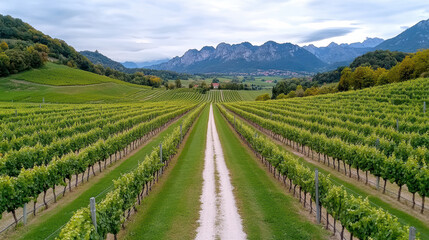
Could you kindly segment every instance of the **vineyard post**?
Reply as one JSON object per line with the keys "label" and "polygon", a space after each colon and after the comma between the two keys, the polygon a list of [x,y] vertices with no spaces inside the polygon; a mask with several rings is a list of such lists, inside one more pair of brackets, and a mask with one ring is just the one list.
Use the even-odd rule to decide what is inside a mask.
{"label": "vineyard post", "polygon": [[17,118],[17,110],[15,110],[15,115]]}
{"label": "vineyard post", "polygon": [[423,112],[425,116],[426,108],[426,103],[424,100],[423,107]]}
{"label": "vineyard post", "polygon": [[319,198],[318,183],[318,169],[315,169],[315,196],[316,212],[316,216],[317,222],[319,225],[321,221],[320,210]]}
{"label": "vineyard post", "polygon": [[41,108],[41,104],[39,104],[39,108]]}
{"label": "vineyard post", "polygon": [[182,135],[183,137],[182,132],[182,124],[181,122],[180,129],[180,141],[181,143],[183,139],[181,138],[183,138]]}
{"label": "vineyard post", "polygon": [[96,212],[95,199],[96,198],[92,197],[90,199],[90,210],[92,221],[95,227],[95,231],[97,232],[97,227],[96,216]]}
{"label": "vineyard post", "polygon": [[23,222],[25,226],[27,222],[27,203],[24,203],[23,210]]}
{"label": "vineyard post", "polygon": [[396,119],[396,126],[398,132],[399,130],[399,119]]}
{"label": "vineyard post", "polygon": [[272,119],[272,112],[270,112],[270,119]]}
{"label": "vineyard post", "polygon": [[[379,190],[380,182],[380,176],[376,176],[376,186],[377,190]],[[380,141],[379,138],[377,138],[376,143],[376,148],[378,149],[380,145]]]}
{"label": "vineyard post", "polygon": [[160,145],[160,163],[162,163],[162,143],[160,143],[159,147]]}
{"label": "vineyard post", "polygon": [[409,240],[415,240],[416,235],[416,231],[415,227],[412,227],[412,225],[409,229]]}

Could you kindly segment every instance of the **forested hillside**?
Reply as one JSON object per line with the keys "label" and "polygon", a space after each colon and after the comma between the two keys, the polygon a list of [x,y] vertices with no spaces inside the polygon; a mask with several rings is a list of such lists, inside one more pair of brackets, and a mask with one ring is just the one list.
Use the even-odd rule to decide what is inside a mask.
{"label": "forested hillside", "polygon": [[0,14],[0,76],[6,76],[34,68],[39,68],[48,60],[66,65],[72,68],[76,68],[128,82],[141,85],[147,85],[157,87],[161,85],[162,81],[159,77],[148,74],[157,74],[161,76],[160,72],[152,71],[149,73],[144,73],[134,70],[129,73],[122,72],[102,65],[93,63],[84,56],[69,45],[65,41],[51,37],[42,33],[20,19],[9,16],[4,16]]}

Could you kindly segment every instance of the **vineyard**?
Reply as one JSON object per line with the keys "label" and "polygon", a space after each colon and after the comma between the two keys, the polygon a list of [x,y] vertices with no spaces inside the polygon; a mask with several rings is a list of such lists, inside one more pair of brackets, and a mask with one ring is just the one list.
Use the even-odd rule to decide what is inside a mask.
{"label": "vineyard", "polygon": [[[429,100],[429,83],[426,78],[421,80],[374,88],[367,90],[331,95],[282,101],[228,103],[223,105],[227,110],[222,111],[232,123],[233,117],[229,111],[244,119],[274,139],[290,146],[302,155],[317,159],[339,171],[335,174],[342,173],[352,178],[352,172],[356,172],[356,178],[368,184],[369,174],[374,176],[376,188],[385,193],[387,181],[397,186],[397,200],[406,205],[409,200],[411,209],[418,205],[421,214],[427,213],[424,200],[429,193],[429,124],[429,120],[424,103]],[[314,199],[314,175],[282,153],[273,145],[269,148],[268,140],[260,137],[249,127],[238,125],[238,131],[265,160],[285,178],[289,178],[292,184],[300,186],[305,194],[309,193]],[[347,226],[351,221],[341,208],[350,209],[348,197],[344,189],[333,187],[331,182],[327,181],[320,193],[322,205],[325,203],[327,211],[334,219],[346,224],[345,228],[360,239],[375,234],[372,238],[385,239],[389,235],[376,228],[371,230],[363,228],[366,223],[357,228],[359,221]],[[386,221],[385,213],[373,209],[384,216],[378,216],[370,211],[369,203],[361,199],[352,199],[353,204],[368,205],[362,211],[373,216],[371,222],[378,218]],[[411,198],[401,196],[405,190]],[[422,198],[416,202],[416,193]],[[398,231],[397,223],[392,223],[391,224]],[[394,239],[401,239],[402,232]],[[380,177],[384,182],[381,188]],[[378,234],[387,234],[381,238]]]}
{"label": "vineyard", "polygon": [[[158,101],[181,100],[188,100],[194,102],[228,102],[241,101],[245,100],[250,101],[254,100],[262,91],[248,91],[243,90],[239,91],[233,90],[211,90],[204,94],[202,94],[192,89],[177,89],[175,90],[167,90],[165,91],[161,90],[151,95],[146,97],[146,100],[151,101]],[[247,94],[246,92],[251,92]]]}
{"label": "vineyard", "polygon": [[16,211],[21,209],[23,205],[32,202],[34,207],[33,213],[36,214],[36,204],[42,198],[43,204],[48,207],[45,197],[49,189],[53,194],[55,203],[57,186],[64,186],[63,196],[66,192],[67,182],[70,191],[73,184],[71,180],[75,176],[75,186],[77,186],[80,173],[82,183],[87,172],[86,181],[89,181],[90,171],[95,175],[94,166],[97,162],[101,172],[103,161],[105,169],[108,161],[112,164],[112,157],[116,160],[121,158],[165,124],[192,109],[196,105],[170,102],[163,103],[124,105],[101,105],[97,106],[89,105],[70,106],[66,105],[47,105],[42,108],[30,105],[23,105],[11,111],[4,105],[5,110],[1,117],[2,121],[2,157],[0,161],[1,170],[0,183],[0,208],[2,213],[10,212],[17,223]]}
{"label": "vineyard", "polygon": [[[147,237],[171,238],[166,228],[159,225],[155,217],[170,223],[179,238],[194,238],[196,230],[202,237],[210,231],[226,231],[218,228],[229,221],[239,239],[290,236],[288,238],[327,239],[328,230],[338,239],[407,239],[416,230],[415,240],[429,238],[427,196],[429,192],[429,117],[425,106],[429,99],[429,83],[426,78],[357,91],[283,100],[253,101],[259,91],[212,90],[202,94],[193,89],[177,89],[171,90],[143,88],[129,94],[126,101],[114,103],[56,104],[48,102],[49,96],[38,103],[6,102],[0,104],[0,182],[1,236],[7,239],[136,239],[136,232]],[[212,220],[204,217],[198,219],[198,206],[208,199],[223,199],[221,204],[201,205],[216,207],[203,210],[217,219],[224,203],[236,215],[233,219],[211,227]],[[208,180],[203,173],[203,162],[210,161],[210,155],[216,161],[224,161],[222,170],[217,163],[212,166],[213,181],[224,184],[230,180],[230,185],[217,193],[214,187],[199,199]],[[320,217],[325,229],[315,227],[312,217],[303,217],[300,208]],[[271,233],[265,236],[256,230],[265,219],[272,217],[275,211],[280,213],[264,227]],[[167,200],[171,211],[184,211],[188,213],[163,215],[159,209],[166,207]],[[175,194],[184,194],[187,189],[195,189],[188,197],[175,198]],[[186,215],[186,232],[179,231]],[[265,197],[274,191],[283,198]],[[187,162],[187,168],[179,170],[180,161]],[[257,168],[262,172],[251,177],[256,183],[248,180]],[[162,193],[172,187],[168,200]],[[288,221],[296,222],[297,226],[292,230]],[[247,147],[253,155],[243,155]],[[203,226],[199,231],[196,226],[198,220]],[[235,161],[252,161],[240,165]],[[301,213],[292,216],[293,210]],[[194,125],[198,126],[198,131],[193,130]],[[263,181],[265,186],[256,186]],[[231,166],[231,173],[225,172]]]}

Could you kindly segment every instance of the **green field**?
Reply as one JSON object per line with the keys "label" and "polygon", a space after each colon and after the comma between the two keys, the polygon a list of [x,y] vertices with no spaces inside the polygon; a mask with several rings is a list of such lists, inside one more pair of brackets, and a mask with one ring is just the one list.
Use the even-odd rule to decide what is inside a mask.
{"label": "green field", "polygon": [[237,101],[246,100],[253,100],[259,95],[272,92],[270,90],[252,91],[238,91],[222,90],[224,95],[217,91],[210,91],[206,94],[201,94],[192,89],[184,88],[172,90],[166,90],[162,87],[153,89],[147,86],[135,85],[115,79],[68,67],[52,63],[47,63],[44,67],[20,73],[4,78],[0,78],[0,101],[31,102],[40,103],[44,99],[46,103],[104,103],[127,102],[159,101],[172,100],[185,100],[207,102]]}
{"label": "green field", "polygon": [[68,67],[67,66],[48,62],[42,67],[38,69],[34,69],[16,74],[15,74],[5,79],[22,80],[40,84],[58,86],[88,85],[94,84],[109,83],[114,83],[122,85],[136,86],[141,87],[141,86],[129,83],[115,79],[93,73],[81,70]]}

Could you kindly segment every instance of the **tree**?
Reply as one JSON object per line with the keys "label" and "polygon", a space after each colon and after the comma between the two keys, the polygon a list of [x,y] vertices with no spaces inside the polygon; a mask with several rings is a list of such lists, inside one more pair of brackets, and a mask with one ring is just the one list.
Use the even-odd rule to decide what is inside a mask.
{"label": "tree", "polygon": [[413,77],[414,69],[415,71],[414,61],[409,57],[411,56],[407,56],[399,65],[398,70],[399,76],[399,80],[401,81],[405,81],[410,79]]}
{"label": "tree", "polygon": [[8,56],[4,53],[2,53],[4,52],[0,53],[0,76],[8,76],[9,74],[9,70],[10,60]]}
{"label": "tree", "polygon": [[348,91],[350,87],[350,84],[352,76],[352,70],[348,67],[345,67],[341,73],[341,76],[340,81],[338,84],[338,91],[342,92],[343,91]]}
{"label": "tree", "polygon": [[8,49],[9,48],[7,43],[3,41],[3,42],[0,43],[0,51],[4,51]]}
{"label": "tree", "polygon": [[255,100],[258,101],[265,101],[270,99],[270,97],[268,93],[267,93],[257,96]]}
{"label": "tree", "polygon": [[171,83],[167,83],[169,84],[167,85],[169,90],[171,90],[175,88],[175,84]]}
{"label": "tree", "polygon": [[378,76],[377,80],[376,85],[384,85],[389,83],[388,71],[386,71],[382,73]]}
{"label": "tree", "polygon": [[298,85],[296,89],[296,96],[299,97],[304,97],[304,91],[302,86],[300,85]]}
{"label": "tree", "polygon": [[368,66],[363,67],[361,66],[356,68],[354,72],[353,71],[351,80],[352,78],[351,84],[355,90],[360,89],[367,87],[374,86],[375,84],[375,80],[373,76],[373,70]]}
{"label": "tree", "polygon": [[215,77],[214,79],[213,77],[212,83],[219,83],[219,79]]}
{"label": "tree", "polygon": [[175,80],[176,88],[181,88],[182,86],[180,79],[177,79]]}
{"label": "tree", "polygon": [[292,91],[288,93],[286,97],[289,98],[293,98],[297,96],[296,92],[294,91]]}
{"label": "tree", "polygon": [[279,94],[276,98],[277,99],[285,99],[288,97],[284,94],[283,93]]}

